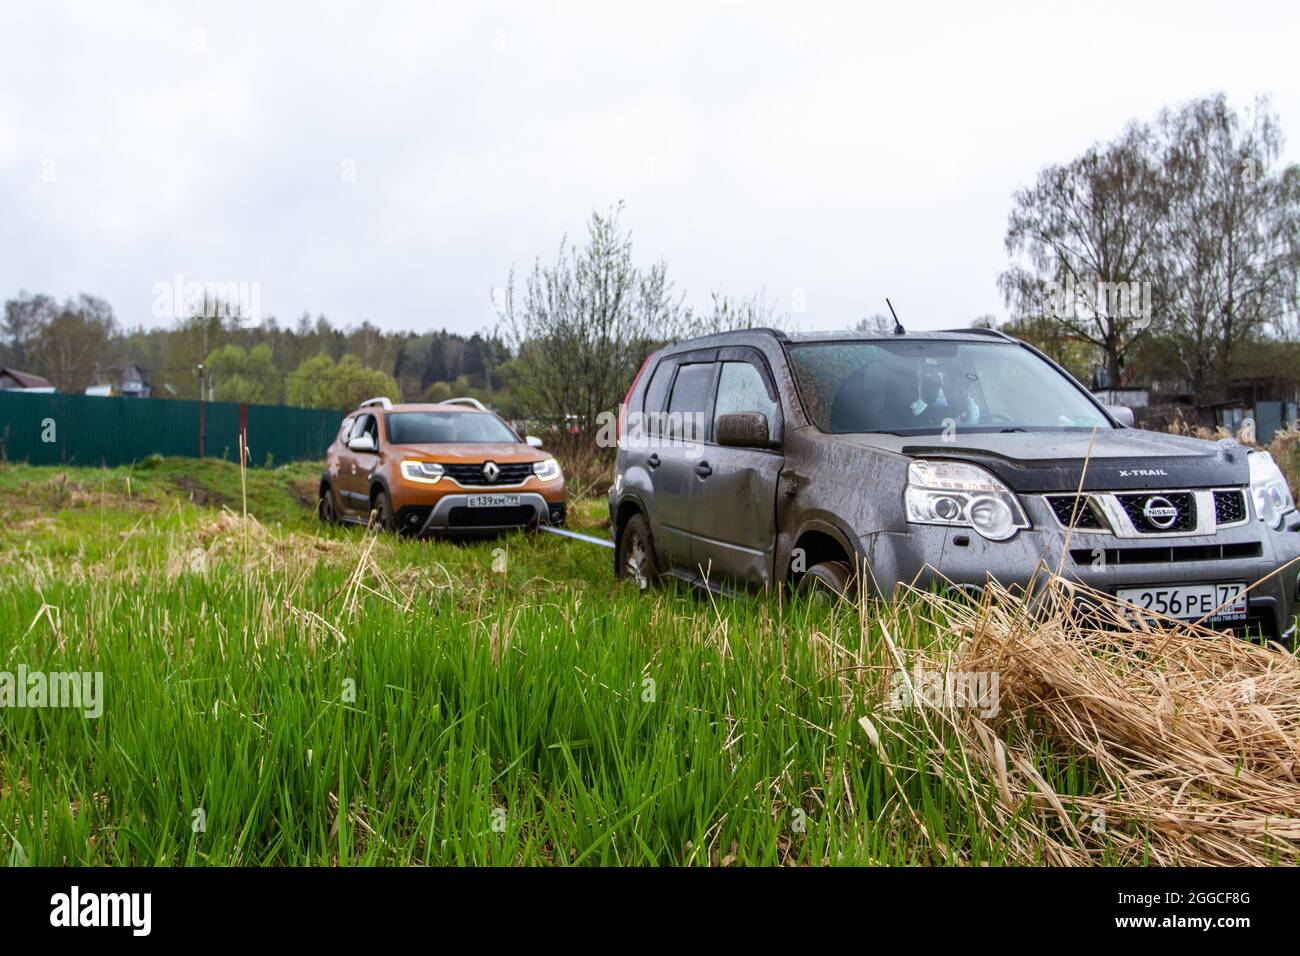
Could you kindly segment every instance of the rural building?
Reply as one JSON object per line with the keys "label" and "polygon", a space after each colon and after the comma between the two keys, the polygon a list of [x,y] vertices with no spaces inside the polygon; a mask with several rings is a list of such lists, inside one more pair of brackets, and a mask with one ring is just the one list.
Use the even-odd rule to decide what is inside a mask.
{"label": "rural building", "polygon": [[86,395],[102,397],[117,396],[147,398],[152,397],[152,385],[146,370],[134,363],[122,367],[110,369],[114,374],[106,377],[111,381],[103,381],[89,387],[84,391]]}
{"label": "rural building", "polygon": [[40,376],[10,368],[0,368],[0,390],[13,391],[25,391],[41,393],[53,393],[57,390],[49,381]]}
{"label": "rural building", "polygon": [[129,364],[122,369],[118,381],[117,388],[119,393],[123,396],[149,398],[152,394],[152,385],[146,370],[136,364]]}

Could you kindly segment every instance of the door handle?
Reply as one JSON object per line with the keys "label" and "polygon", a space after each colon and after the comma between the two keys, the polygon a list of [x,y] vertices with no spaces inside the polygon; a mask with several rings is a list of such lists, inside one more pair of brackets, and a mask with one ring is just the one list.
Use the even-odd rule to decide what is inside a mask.
{"label": "door handle", "polygon": [[707,461],[701,461],[696,465],[695,472],[700,478],[707,478],[712,474],[712,470]]}
{"label": "door handle", "polygon": [[656,468],[661,464],[661,460],[657,453],[652,453],[647,459],[647,463],[650,468]]}

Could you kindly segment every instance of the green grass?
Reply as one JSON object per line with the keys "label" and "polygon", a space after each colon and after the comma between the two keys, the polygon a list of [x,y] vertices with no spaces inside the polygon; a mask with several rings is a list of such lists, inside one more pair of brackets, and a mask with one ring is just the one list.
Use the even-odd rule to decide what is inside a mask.
{"label": "green grass", "polygon": [[[777,597],[725,600],[673,589],[646,596],[613,579],[610,551],[541,534],[469,544],[373,538],[359,528],[318,529],[308,503],[318,470],[301,465],[248,473],[248,509],[266,530],[248,532],[191,496],[243,510],[239,471],[222,462],[168,461],[131,469],[0,468],[0,516],[8,529],[0,549],[0,670],[102,671],[106,687],[102,717],[51,709],[0,709],[0,861],[52,864],[965,864],[1029,862],[1016,828],[988,829],[962,776],[962,754],[937,751],[906,729],[885,739],[887,769],[857,721],[880,710],[879,634],[849,611]],[[1088,767],[1044,755],[1043,771],[1062,794],[1088,792]],[[577,526],[604,534],[601,502],[586,502],[572,512]],[[900,642],[915,647],[937,637],[919,616]],[[922,771],[934,759],[949,772]]]}

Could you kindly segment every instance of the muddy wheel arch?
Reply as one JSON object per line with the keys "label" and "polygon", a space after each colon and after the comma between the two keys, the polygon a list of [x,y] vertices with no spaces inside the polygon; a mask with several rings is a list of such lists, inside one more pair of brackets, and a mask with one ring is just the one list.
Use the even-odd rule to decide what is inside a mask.
{"label": "muddy wheel arch", "polygon": [[[853,545],[853,538],[839,523],[823,518],[814,518],[807,521],[794,533],[783,531],[778,534],[776,553],[776,580],[789,584],[796,584],[805,569],[820,561],[840,560],[855,568],[861,565],[863,558],[858,548]],[[796,548],[803,550],[801,562],[796,562]],[[796,570],[796,563],[802,564]]]}

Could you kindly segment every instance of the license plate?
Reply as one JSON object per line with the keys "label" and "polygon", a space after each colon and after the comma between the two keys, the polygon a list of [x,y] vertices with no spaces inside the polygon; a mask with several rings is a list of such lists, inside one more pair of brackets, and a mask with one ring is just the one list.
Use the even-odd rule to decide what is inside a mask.
{"label": "license plate", "polygon": [[1176,618],[1193,620],[1205,617],[1212,621],[1245,619],[1247,609],[1246,584],[1242,582],[1161,586],[1117,589],[1116,597],[1143,609]]}
{"label": "license plate", "polygon": [[470,496],[467,501],[468,507],[474,508],[491,507],[501,507],[518,506],[521,502],[520,494],[485,494]]}

